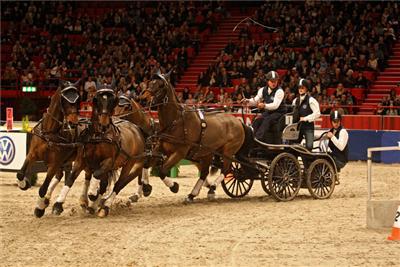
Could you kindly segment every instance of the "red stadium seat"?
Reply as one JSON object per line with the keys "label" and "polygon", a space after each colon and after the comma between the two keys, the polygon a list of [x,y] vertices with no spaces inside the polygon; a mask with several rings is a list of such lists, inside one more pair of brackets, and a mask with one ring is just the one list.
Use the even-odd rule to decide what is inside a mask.
{"label": "red stadium seat", "polygon": [[232,85],[234,86],[242,84],[241,83],[241,79],[232,79]]}
{"label": "red stadium seat", "polygon": [[336,88],[327,88],[327,94],[328,96],[332,95],[336,92]]}
{"label": "red stadium seat", "polygon": [[350,88],[347,90],[351,90],[350,91],[354,97],[358,100],[363,100],[365,96],[365,89],[363,88]]}
{"label": "red stadium seat", "polygon": [[224,88],[225,92],[232,93],[236,92],[235,91],[234,87],[226,87]]}
{"label": "red stadium seat", "polygon": [[363,74],[364,77],[370,81],[376,80],[375,79],[376,73],[373,71],[364,71]]}
{"label": "red stadium seat", "polygon": [[282,77],[286,75],[288,71],[287,69],[278,69],[276,70],[280,78],[281,80],[282,78]]}

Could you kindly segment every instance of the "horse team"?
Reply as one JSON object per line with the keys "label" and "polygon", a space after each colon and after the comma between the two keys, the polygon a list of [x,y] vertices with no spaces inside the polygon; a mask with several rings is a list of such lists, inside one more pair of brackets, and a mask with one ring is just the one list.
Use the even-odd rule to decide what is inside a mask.
{"label": "horse team", "polygon": [[[232,160],[249,152],[245,144],[249,138],[246,126],[238,119],[220,112],[204,112],[179,103],[169,79],[169,75],[157,72],[140,98],[147,100],[149,106],[158,110],[159,123],[156,123],[137,102],[124,96],[116,97],[112,83],[98,86],[97,93],[93,100],[93,110],[91,119],[82,121],[78,119],[79,94],[76,83],[61,82],[60,87],[52,97],[48,110],[32,131],[33,135],[28,154],[22,168],[17,174],[18,186],[23,190],[30,188],[31,167],[34,162],[41,160],[47,164],[47,175],[39,190],[39,197],[34,213],[38,217],[42,217],[50,203],[51,195],[63,176],[63,166],[73,163],[72,172],[65,177],[65,183],[53,206],[53,214],[61,214],[68,193],[81,172],[85,170],[85,180],[80,199],[80,205],[92,214],[96,213],[100,217],[106,217],[118,193],[130,182],[138,176],[138,191],[131,199],[136,200],[142,195],[147,196],[151,194],[152,187],[148,182],[148,168],[158,166],[160,178],[171,191],[177,193],[180,185],[167,177],[167,172],[183,158],[190,160],[199,168],[200,176],[193,188],[184,201],[191,204],[203,186],[208,187],[208,198],[214,198],[217,185],[230,173]],[[217,170],[216,166],[221,169],[221,173],[215,181],[209,182],[207,178],[213,162],[212,173]],[[112,179],[116,181],[110,189]]]}

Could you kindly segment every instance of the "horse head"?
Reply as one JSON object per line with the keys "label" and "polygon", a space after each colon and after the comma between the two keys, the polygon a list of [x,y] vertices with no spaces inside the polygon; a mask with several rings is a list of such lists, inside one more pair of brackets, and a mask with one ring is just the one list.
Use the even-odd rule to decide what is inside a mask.
{"label": "horse head", "polygon": [[128,113],[132,111],[132,105],[131,101],[128,97],[124,95],[120,95],[118,98],[118,104],[115,108],[114,111],[114,115],[117,116],[121,116]]}
{"label": "horse head", "polygon": [[169,77],[171,73],[163,74],[158,70],[153,76],[152,80],[149,83],[148,87],[143,92],[140,98],[145,99],[148,103],[151,102],[157,105],[157,104],[166,103],[168,100],[168,90],[171,86],[169,82]]}
{"label": "horse head", "polygon": [[99,87],[93,100],[93,104],[95,111],[95,115],[96,113],[98,117],[97,119],[101,126],[106,127],[110,124],[111,120],[111,117],[118,102],[118,99],[112,86],[107,84],[104,84]]}
{"label": "horse head", "polygon": [[68,81],[60,81],[60,88],[59,103],[54,103],[55,105],[59,104],[65,120],[70,124],[77,125],[78,123],[79,97],[80,99],[78,87],[80,81],[79,79],[76,83],[72,83]]}

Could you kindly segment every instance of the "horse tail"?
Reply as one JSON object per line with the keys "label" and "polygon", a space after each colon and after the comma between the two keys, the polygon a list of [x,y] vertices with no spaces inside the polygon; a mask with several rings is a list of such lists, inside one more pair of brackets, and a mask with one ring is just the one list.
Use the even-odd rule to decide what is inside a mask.
{"label": "horse tail", "polygon": [[252,129],[248,126],[243,123],[242,124],[245,132],[245,136],[244,141],[241,147],[236,154],[236,156],[239,160],[248,158],[248,155],[252,148],[254,143],[254,134]]}

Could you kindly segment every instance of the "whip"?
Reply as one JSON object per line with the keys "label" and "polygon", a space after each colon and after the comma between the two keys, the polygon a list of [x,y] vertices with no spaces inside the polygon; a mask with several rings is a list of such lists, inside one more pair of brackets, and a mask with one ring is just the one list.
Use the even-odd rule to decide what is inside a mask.
{"label": "whip", "polygon": [[274,30],[275,32],[279,30],[279,28],[272,27],[264,25],[256,21],[249,17],[246,17],[237,24],[236,25],[233,29],[233,33],[235,31],[240,24],[247,20],[249,20],[258,25],[265,28]]}

